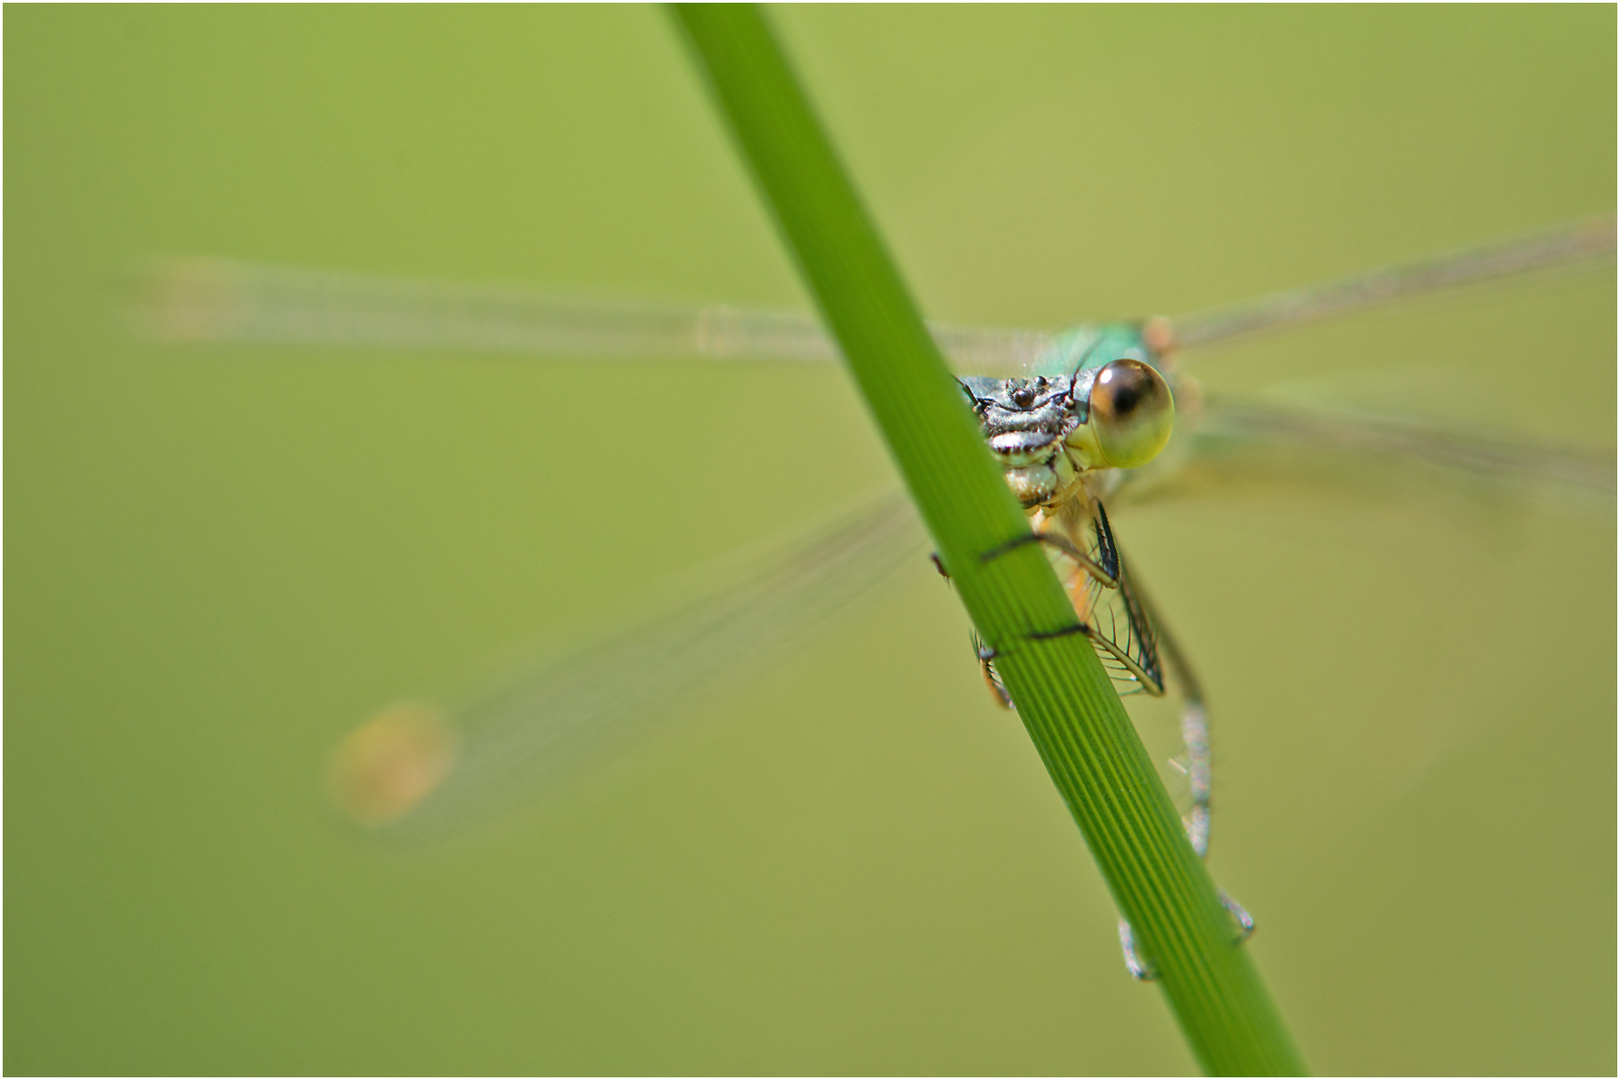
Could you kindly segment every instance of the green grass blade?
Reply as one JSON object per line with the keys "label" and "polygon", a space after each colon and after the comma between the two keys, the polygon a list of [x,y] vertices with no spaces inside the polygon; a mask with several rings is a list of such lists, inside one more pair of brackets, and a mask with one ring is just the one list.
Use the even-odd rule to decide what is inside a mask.
{"label": "green grass blade", "polygon": [[760,12],[752,6],[694,5],[675,9],[724,116],[867,401],[976,627],[1001,654],[998,664],[1030,736],[1081,829],[1124,916],[1157,966],[1164,991],[1200,1063],[1212,1074],[1292,1074],[1303,1066],[1203,867],[1182,831],[1177,814],[1093,649],[1081,635],[1033,641],[1030,634],[1072,626],[1075,616],[1042,551],[1031,544],[986,562],[980,556],[1028,530],[916,308]]}

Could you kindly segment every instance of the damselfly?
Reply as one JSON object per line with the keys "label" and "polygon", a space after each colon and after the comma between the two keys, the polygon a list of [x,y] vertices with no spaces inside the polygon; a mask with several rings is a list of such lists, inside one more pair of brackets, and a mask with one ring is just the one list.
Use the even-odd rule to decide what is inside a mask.
{"label": "damselfly", "polygon": [[[939,326],[933,329],[1012,486],[1067,582],[1079,622],[1124,692],[1181,696],[1188,834],[1199,855],[1209,848],[1212,774],[1204,697],[1192,668],[1122,553],[1107,510],[1254,477],[1374,464],[1586,503],[1612,512],[1615,489],[1614,449],[1570,447],[1474,433],[1398,415],[1292,406],[1207,393],[1182,365],[1203,347],[1442,289],[1589,265],[1612,267],[1616,225],[1610,218],[1189,316],[1075,327],[1055,333]],[[357,730],[338,752],[334,788],[347,813],[365,825],[400,833],[429,833],[464,825],[535,791],[555,787],[677,712],[676,705],[763,661],[851,602],[922,545],[905,502],[891,496],[758,558],[755,570],[712,594],[562,660],[533,665],[445,707],[394,705]],[[789,313],[575,301],[527,290],[466,287],[198,258],[161,263],[152,275],[141,314],[149,333],[169,341],[477,350],[564,356],[829,360],[837,354],[813,318]],[[990,649],[977,656],[992,690],[1004,701]]]}

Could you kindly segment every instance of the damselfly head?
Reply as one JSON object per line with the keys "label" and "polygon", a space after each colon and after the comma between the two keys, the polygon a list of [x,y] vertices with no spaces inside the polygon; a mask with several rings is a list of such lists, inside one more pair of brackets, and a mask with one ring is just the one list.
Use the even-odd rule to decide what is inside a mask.
{"label": "damselfly head", "polygon": [[1115,349],[1088,348],[1071,374],[1013,379],[963,378],[960,385],[971,400],[985,438],[1002,465],[1007,481],[1026,509],[1065,499],[1084,474],[1094,470],[1137,467],[1151,461],[1167,443],[1174,424],[1174,404],[1168,383],[1152,365],[1143,359],[1133,331],[1126,350],[1112,340],[1104,341]]}

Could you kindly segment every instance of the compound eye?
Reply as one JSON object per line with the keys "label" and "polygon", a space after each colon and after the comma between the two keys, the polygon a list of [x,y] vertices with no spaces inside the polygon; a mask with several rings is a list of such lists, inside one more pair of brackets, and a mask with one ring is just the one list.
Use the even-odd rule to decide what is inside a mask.
{"label": "compound eye", "polygon": [[1089,424],[1095,431],[1098,446],[1109,465],[1120,468],[1133,468],[1151,461],[1166,445],[1173,428],[1174,406],[1169,388],[1161,376],[1150,366],[1135,359],[1121,359],[1109,363],[1098,372],[1091,390]]}

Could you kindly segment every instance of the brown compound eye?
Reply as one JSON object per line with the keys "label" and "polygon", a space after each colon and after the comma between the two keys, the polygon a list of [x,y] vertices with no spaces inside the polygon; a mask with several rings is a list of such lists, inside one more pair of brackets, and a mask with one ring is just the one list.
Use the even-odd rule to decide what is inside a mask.
{"label": "brown compound eye", "polygon": [[1109,465],[1120,468],[1133,468],[1149,462],[1163,449],[1173,431],[1174,405],[1168,385],[1150,365],[1134,359],[1121,359],[1109,363],[1098,372],[1091,389],[1089,425],[1094,429],[1098,447]]}

